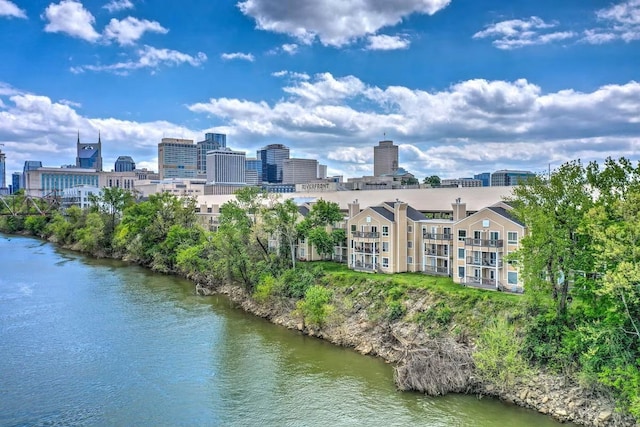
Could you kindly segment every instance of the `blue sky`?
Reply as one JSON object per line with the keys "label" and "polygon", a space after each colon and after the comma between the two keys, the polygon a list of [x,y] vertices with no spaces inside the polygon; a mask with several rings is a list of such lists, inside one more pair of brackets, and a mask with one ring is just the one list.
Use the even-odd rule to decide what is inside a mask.
{"label": "blue sky", "polygon": [[434,174],[451,179],[504,168],[542,171],[572,159],[603,160],[606,156],[640,158],[640,0],[606,1],[357,0],[185,0],[178,2],[151,0],[0,0],[0,141],[7,156],[7,172],[20,171],[25,160],[41,160],[47,167],[74,163],[77,131],[83,141],[97,140],[99,130],[103,138],[103,164],[110,169],[118,155],[131,155],[139,166],[157,170],[157,145],[163,136],[202,139],[205,132],[227,132],[228,146],[255,156],[255,150],[271,142],[290,145],[292,157],[316,158],[329,166],[329,175],[359,176],[372,174],[373,147],[381,139],[392,139],[400,148],[400,164],[419,178]]}

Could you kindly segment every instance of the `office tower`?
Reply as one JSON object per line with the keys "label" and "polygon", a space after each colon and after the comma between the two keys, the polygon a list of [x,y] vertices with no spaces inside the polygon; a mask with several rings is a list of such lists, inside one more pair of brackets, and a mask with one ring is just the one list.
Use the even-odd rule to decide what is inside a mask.
{"label": "office tower", "polygon": [[530,171],[508,170],[498,170],[491,175],[491,186],[513,186],[525,181],[530,177],[534,177],[536,175]]}
{"label": "office tower", "polygon": [[35,170],[42,167],[42,162],[40,161],[25,161],[21,178],[21,188],[26,188],[26,183],[25,181],[26,177],[26,173],[31,170]]}
{"label": "office tower", "polygon": [[207,165],[207,161],[206,156],[208,151],[217,150],[222,148],[226,148],[226,134],[212,133],[205,133],[205,140],[197,142],[197,166],[198,174],[206,175]]}
{"label": "office tower", "polygon": [[392,174],[397,170],[399,165],[398,160],[398,146],[394,145],[392,141],[387,140],[383,141],[379,141],[379,145],[374,147],[374,176],[379,176],[388,174]]}
{"label": "office tower", "polygon": [[97,171],[102,171],[101,141],[101,137],[99,132],[98,143],[81,143],[79,133],[78,131],[77,144],[77,148],[76,167],[86,169],[94,169]]}
{"label": "office tower", "polygon": [[257,159],[261,161],[262,169],[262,182],[273,183],[282,183],[283,177],[283,164],[284,160],[289,158],[289,148],[282,144],[270,144],[257,151]]}
{"label": "office tower", "polygon": [[0,188],[5,188],[6,186],[6,156],[0,149]]}
{"label": "office tower", "polygon": [[482,182],[482,186],[490,186],[491,184],[491,175],[488,171],[484,173],[476,174],[473,178],[481,181]]}
{"label": "office tower", "polygon": [[245,158],[245,181],[247,185],[254,186],[259,186],[262,182],[261,175],[262,177],[262,170],[261,161],[255,158]]}
{"label": "office tower", "polygon": [[319,164],[318,165],[318,171],[317,178],[320,179],[326,179],[327,177],[327,165]]}
{"label": "office tower", "polygon": [[236,185],[245,185],[245,162],[246,152],[234,151],[228,148],[220,148],[222,149],[209,151],[207,154],[207,185],[229,184]]}
{"label": "office tower", "polygon": [[129,156],[119,156],[116,161],[114,167],[114,172],[127,172],[135,170],[135,163],[133,159]]}
{"label": "office tower", "polygon": [[168,138],[163,138],[160,144],[158,144],[158,166],[160,179],[173,178],[195,178],[197,174],[197,147],[192,140],[188,139]]}
{"label": "office tower", "polygon": [[283,184],[299,184],[308,183],[317,179],[318,163],[315,159],[288,158],[283,160]]}
{"label": "office tower", "polygon": [[20,190],[21,187],[22,175],[20,172],[14,172],[12,175],[12,194],[13,194]]}

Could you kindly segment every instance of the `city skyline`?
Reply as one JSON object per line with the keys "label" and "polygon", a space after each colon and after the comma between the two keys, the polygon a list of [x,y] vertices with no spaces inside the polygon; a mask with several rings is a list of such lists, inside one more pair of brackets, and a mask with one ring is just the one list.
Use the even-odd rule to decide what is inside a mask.
{"label": "city skyline", "polygon": [[[640,45],[640,0],[551,2],[473,2],[469,0],[415,0],[353,3],[330,0],[301,1],[298,8],[280,8],[277,2],[258,0],[211,2],[194,0],[161,7],[154,1],[120,0],[50,1],[0,0],[0,49],[5,65],[0,71],[0,142],[6,155],[6,176],[21,170],[25,160],[41,160],[46,167],[67,164],[75,155],[75,141],[78,130],[83,141],[92,141],[101,133],[104,165],[112,165],[120,155],[132,156],[138,167],[157,170],[157,145],[163,137],[199,140],[204,133],[225,133],[233,149],[250,153],[273,143],[290,146],[292,158],[315,159],[328,166],[328,174],[349,177],[373,175],[373,146],[386,138],[399,146],[399,165],[421,179],[432,174],[449,179],[506,168],[542,172],[576,158],[601,161],[609,155],[637,160],[640,149],[640,56],[635,53]],[[338,11],[344,20],[333,19]]]}

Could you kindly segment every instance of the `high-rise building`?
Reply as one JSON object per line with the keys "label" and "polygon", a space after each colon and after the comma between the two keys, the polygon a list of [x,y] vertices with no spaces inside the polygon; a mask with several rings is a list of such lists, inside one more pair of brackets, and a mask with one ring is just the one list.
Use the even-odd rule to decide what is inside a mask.
{"label": "high-rise building", "polygon": [[326,179],[327,177],[327,165],[319,164],[318,165],[318,171],[317,178],[320,179]]}
{"label": "high-rise building", "polygon": [[488,172],[484,172],[486,173],[474,174],[473,178],[481,181],[483,187],[487,187],[491,185],[491,174]]}
{"label": "high-rise building", "polygon": [[26,177],[26,173],[31,170],[35,170],[42,167],[42,162],[40,161],[25,161],[21,178],[21,188],[26,188],[26,183],[25,181]]}
{"label": "high-rise building", "polygon": [[398,146],[394,145],[392,140],[386,140],[384,141],[379,141],[379,145],[374,147],[374,176],[378,176],[392,174],[399,168],[398,157]]}
{"label": "high-rise building", "polygon": [[12,194],[13,194],[20,190],[21,187],[22,175],[20,172],[14,172],[12,175]]}
{"label": "high-rise building", "polygon": [[134,160],[129,156],[119,156],[116,161],[114,167],[114,172],[129,172],[135,170],[136,168]]}
{"label": "high-rise building", "polygon": [[271,183],[282,183],[283,179],[283,164],[284,160],[289,158],[289,148],[282,144],[270,144],[257,151],[257,159],[261,161],[262,169],[262,182]]}
{"label": "high-rise building", "polygon": [[318,163],[315,159],[288,158],[283,160],[283,184],[301,184],[308,183],[317,179]]}
{"label": "high-rise building", "polygon": [[491,175],[491,186],[514,186],[521,182],[525,181],[531,177],[535,177],[535,174],[529,171],[509,170],[498,170]]}
{"label": "high-rise building", "polygon": [[226,134],[212,133],[205,133],[205,140],[197,142],[197,166],[198,174],[202,175],[206,175],[207,165],[207,152],[213,150],[218,150],[222,148],[226,148]]}
{"label": "high-rise building", "polygon": [[261,161],[255,158],[245,158],[245,181],[247,185],[252,186],[259,186],[262,182],[262,170]]}
{"label": "high-rise building", "polygon": [[0,189],[2,189],[6,188],[6,156],[0,149]]}
{"label": "high-rise building", "polygon": [[158,146],[158,170],[160,179],[173,178],[195,178],[197,175],[197,147],[192,140],[188,139],[168,138],[162,138],[161,142]]}
{"label": "high-rise building", "polygon": [[245,185],[245,162],[246,152],[234,151],[228,148],[220,148],[222,149],[209,151],[207,154],[207,184],[210,185],[222,184]]}
{"label": "high-rise building", "polygon": [[76,167],[86,169],[94,169],[97,171],[102,171],[101,141],[101,137],[99,133],[98,143],[81,143],[79,133],[78,131],[77,144],[77,148]]}

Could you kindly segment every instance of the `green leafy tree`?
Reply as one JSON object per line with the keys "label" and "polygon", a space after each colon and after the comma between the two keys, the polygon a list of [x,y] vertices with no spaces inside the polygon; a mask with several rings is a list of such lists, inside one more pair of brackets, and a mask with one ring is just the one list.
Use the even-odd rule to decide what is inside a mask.
{"label": "green leafy tree", "polygon": [[440,177],[436,175],[431,175],[433,176],[426,177],[424,178],[423,183],[429,185],[433,187],[439,187],[441,183],[441,181]]}
{"label": "green leafy tree", "polygon": [[306,290],[304,299],[297,302],[297,307],[307,324],[320,327],[324,325],[329,315],[333,313],[334,308],[330,303],[333,295],[331,291],[328,289],[318,285],[313,285]]}
{"label": "green leafy tree", "polygon": [[289,257],[291,264],[291,268],[295,269],[296,264],[295,259],[295,249],[298,236],[297,222],[299,213],[297,205],[290,199],[286,199],[285,202],[277,203],[270,209],[266,210],[264,214],[265,230],[274,237],[278,239],[279,243],[280,255]]}
{"label": "green leafy tree", "polygon": [[297,231],[300,236],[305,236],[316,249],[321,256],[326,257],[331,256],[336,240],[340,240],[341,234],[333,234],[337,230],[326,231],[329,226],[343,220],[343,216],[338,204],[334,202],[329,202],[321,199],[312,204],[309,213],[297,226]]}

